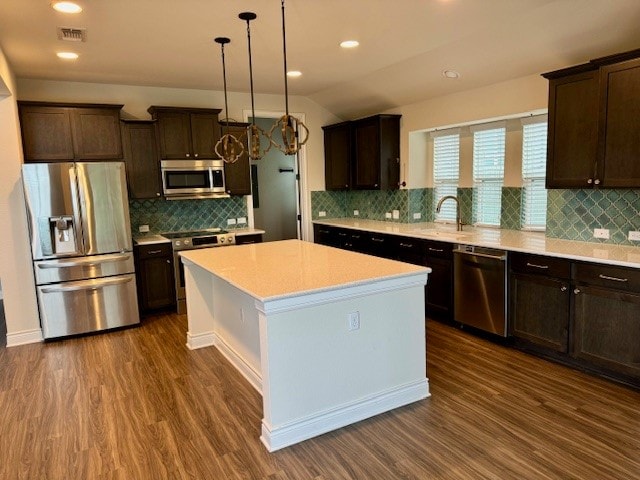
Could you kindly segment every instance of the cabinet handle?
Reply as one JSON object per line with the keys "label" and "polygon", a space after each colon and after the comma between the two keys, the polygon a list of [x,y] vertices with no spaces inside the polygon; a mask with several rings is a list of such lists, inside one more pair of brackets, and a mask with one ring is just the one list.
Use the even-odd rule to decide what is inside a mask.
{"label": "cabinet handle", "polygon": [[146,253],[150,255],[161,253],[163,251],[161,250],[151,250]]}
{"label": "cabinet handle", "polygon": [[345,188],[348,188],[350,186],[347,184],[345,184]]}
{"label": "cabinet handle", "polygon": [[528,262],[527,261],[526,266],[531,267],[542,269],[547,269],[550,267],[547,265],[543,265],[533,264]]}
{"label": "cabinet handle", "polygon": [[384,239],[372,237],[371,239],[372,241],[381,243],[384,242]]}
{"label": "cabinet handle", "polygon": [[440,249],[429,247],[428,246],[428,251],[437,252],[444,252],[444,249]]}
{"label": "cabinet handle", "polygon": [[400,243],[399,245],[402,247],[407,248],[411,248],[414,246],[411,244]]}
{"label": "cabinet handle", "polygon": [[319,229],[319,233],[327,234],[330,232],[327,230]]}
{"label": "cabinet handle", "polygon": [[168,264],[172,263],[171,262],[171,261],[167,259],[166,262]]}
{"label": "cabinet handle", "polygon": [[374,187],[378,187],[378,184],[374,184]]}
{"label": "cabinet handle", "polygon": [[581,291],[577,288],[575,289],[574,290],[574,294],[576,294],[576,295],[580,293]]}
{"label": "cabinet handle", "polygon": [[157,198],[158,197],[161,195],[158,191],[156,194]]}
{"label": "cabinet handle", "polygon": [[601,274],[600,273],[599,278],[606,280],[616,281],[619,282],[628,282],[628,279],[626,278],[621,278],[609,276]]}
{"label": "cabinet handle", "polygon": [[185,156],[187,157],[185,158],[189,158],[190,156],[190,155],[188,152]]}
{"label": "cabinet handle", "polygon": [[196,159],[198,157],[198,153],[195,153],[194,156]]}
{"label": "cabinet handle", "polygon": [[360,239],[360,235],[352,235],[352,239]]}
{"label": "cabinet handle", "polygon": [[591,185],[593,183],[593,179],[589,178],[587,181],[587,184]]}
{"label": "cabinet handle", "polygon": [[595,185],[599,185],[601,183],[599,179],[595,179],[594,183]]}
{"label": "cabinet handle", "polygon": [[560,292],[564,292],[567,291],[567,287],[566,286],[562,286],[560,290],[562,291]]}
{"label": "cabinet handle", "polygon": [[338,235],[343,237],[347,236],[347,234],[343,232],[339,232]]}

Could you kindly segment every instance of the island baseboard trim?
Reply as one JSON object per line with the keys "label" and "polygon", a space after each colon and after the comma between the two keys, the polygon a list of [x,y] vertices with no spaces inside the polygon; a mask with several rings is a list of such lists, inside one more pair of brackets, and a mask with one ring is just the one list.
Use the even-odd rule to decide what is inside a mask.
{"label": "island baseboard trim", "polygon": [[243,358],[218,335],[214,334],[214,344],[216,347],[222,354],[243,376],[262,396],[262,378],[260,373],[255,371]]}
{"label": "island baseboard trim", "polygon": [[42,329],[38,328],[37,329],[27,330],[17,332],[13,333],[8,333],[6,336],[6,346],[11,347],[23,345],[43,342],[43,338]]}
{"label": "island baseboard trim", "polygon": [[382,413],[430,397],[428,379],[425,378],[375,395],[340,407],[331,409],[283,426],[274,428],[262,421],[262,434],[260,439],[270,453],[280,449]]}
{"label": "island baseboard trim", "polygon": [[194,335],[187,331],[187,341],[186,346],[191,350],[202,348],[215,345],[215,333],[211,331],[212,332],[205,332],[198,334]]}

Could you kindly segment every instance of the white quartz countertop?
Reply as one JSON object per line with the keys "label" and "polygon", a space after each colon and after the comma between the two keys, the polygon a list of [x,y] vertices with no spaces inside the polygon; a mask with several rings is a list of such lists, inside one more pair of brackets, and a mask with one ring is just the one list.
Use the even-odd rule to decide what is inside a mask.
{"label": "white quartz countertop", "polygon": [[214,248],[183,251],[180,255],[186,263],[191,262],[208,271],[261,301],[270,300],[316,291],[331,290],[345,286],[372,283],[380,280],[429,273],[430,269],[422,267],[297,240],[280,241],[241,245],[234,248]]}
{"label": "white quartz countertop", "polygon": [[[154,235],[148,235],[137,237],[134,241],[136,245],[144,245],[162,243],[166,243],[171,242],[171,240],[161,235],[156,234]],[[230,230],[230,233],[235,233],[236,236],[241,236],[257,234],[263,234],[266,232],[262,229],[250,228],[241,228]]]}
{"label": "white quartz countertop", "polygon": [[462,232],[456,232],[455,226],[432,223],[394,223],[381,221],[346,218],[314,220],[315,224],[332,226],[372,232],[382,233],[434,240],[458,244],[473,245],[534,254],[629,267],[640,268],[640,247],[558,239],[545,237],[544,232],[533,232],[487,228],[481,228],[465,226]]}

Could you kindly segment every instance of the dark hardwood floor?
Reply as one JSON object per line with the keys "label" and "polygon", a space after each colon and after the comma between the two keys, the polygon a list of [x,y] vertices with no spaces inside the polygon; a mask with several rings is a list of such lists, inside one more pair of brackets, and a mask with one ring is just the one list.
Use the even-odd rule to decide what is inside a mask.
{"label": "dark hardwood floor", "polygon": [[146,319],[140,328],[44,344],[0,349],[0,479],[280,479],[640,479],[640,392],[479,339],[436,322],[428,321],[428,372],[433,397],[271,454],[260,444],[261,398],[213,347],[190,352],[185,346],[186,316],[160,315]]}

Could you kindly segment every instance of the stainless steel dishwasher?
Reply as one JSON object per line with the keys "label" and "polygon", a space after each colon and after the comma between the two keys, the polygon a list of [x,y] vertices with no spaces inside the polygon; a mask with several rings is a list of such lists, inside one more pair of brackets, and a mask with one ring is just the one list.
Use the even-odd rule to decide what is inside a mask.
{"label": "stainless steel dishwasher", "polygon": [[507,253],[504,251],[468,245],[458,245],[454,252],[454,319],[461,324],[470,326],[505,337],[507,336],[507,305],[506,300],[507,276],[506,263]]}

